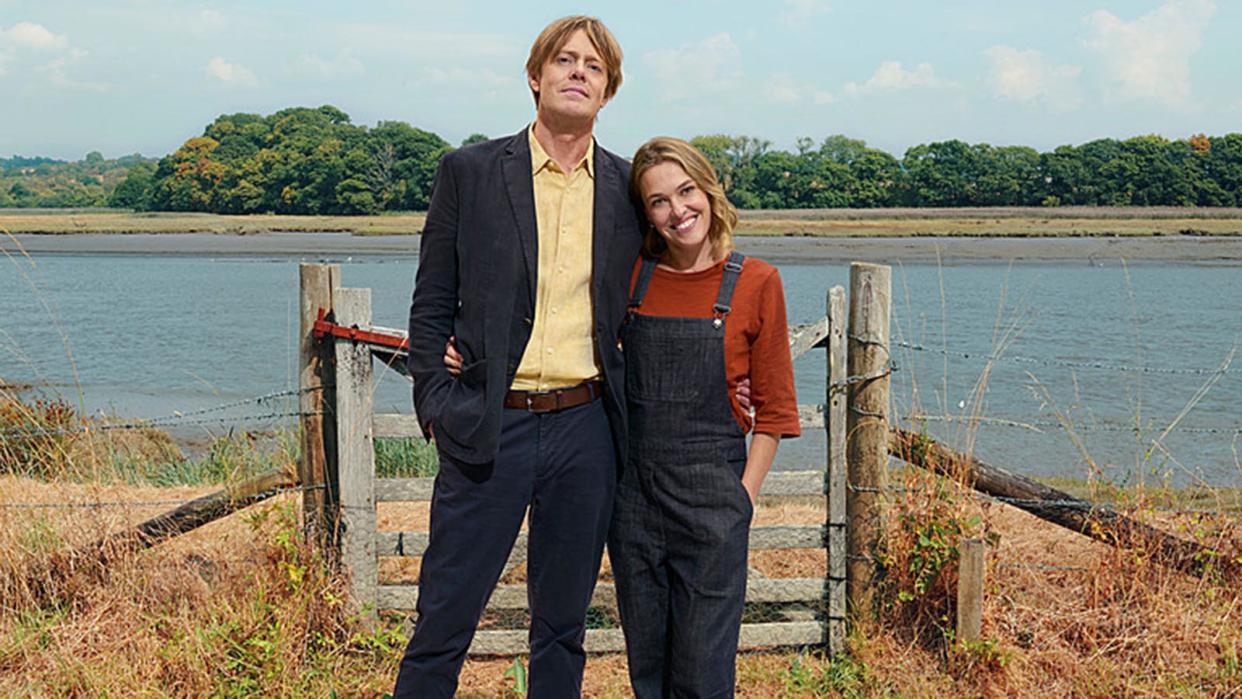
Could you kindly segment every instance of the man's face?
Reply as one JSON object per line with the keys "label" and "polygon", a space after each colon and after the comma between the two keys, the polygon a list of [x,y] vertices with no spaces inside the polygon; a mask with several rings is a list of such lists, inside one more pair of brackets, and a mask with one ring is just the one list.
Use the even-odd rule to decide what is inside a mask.
{"label": "man's face", "polygon": [[584,31],[578,30],[571,35],[565,45],[544,64],[538,77],[529,77],[530,87],[539,94],[539,112],[564,118],[592,120],[607,101],[604,95],[608,82],[606,65]]}

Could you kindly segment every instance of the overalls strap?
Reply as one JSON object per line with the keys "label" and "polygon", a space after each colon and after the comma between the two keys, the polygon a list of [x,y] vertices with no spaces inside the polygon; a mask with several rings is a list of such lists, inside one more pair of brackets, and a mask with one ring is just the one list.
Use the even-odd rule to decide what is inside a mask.
{"label": "overalls strap", "polygon": [[629,300],[628,306],[631,311],[640,306],[644,298],[651,279],[658,263],[654,260],[644,258],[642,262],[637,280],[631,296]]}
{"label": "overalls strap", "polygon": [[742,270],[745,256],[734,250],[726,262],[717,298],[713,310],[717,317],[723,317],[731,311],[731,302],[738,278]]}

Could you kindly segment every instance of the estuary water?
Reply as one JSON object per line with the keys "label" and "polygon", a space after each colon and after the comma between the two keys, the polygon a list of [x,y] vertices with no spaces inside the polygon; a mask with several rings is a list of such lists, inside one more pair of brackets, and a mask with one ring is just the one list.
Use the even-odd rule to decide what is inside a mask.
{"label": "estuary water", "polygon": [[[918,426],[997,465],[1033,476],[1085,477],[1090,469],[1118,483],[1167,479],[1176,484],[1241,485],[1242,356],[1226,374],[1215,373],[1242,339],[1242,264],[1137,261],[1099,258],[1042,262],[893,260],[893,407],[899,415],[927,415]],[[0,263],[0,379],[64,399],[83,410],[141,419],[181,415],[176,434],[220,435],[232,428],[289,425],[281,413],[297,410],[293,395],[214,411],[217,406],[296,388],[298,262],[321,259],[301,254],[226,255],[57,253],[11,255]],[[372,288],[375,324],[403,328],[418,257],[411,254],[362,255],[331,251],[322,261],[341,263],[344,286]],[[792,255],[776,260],[784,282],[791,324],[822,317],[828,287],[849,284],[847,263],[804,263]],[[825,402],[825,352],[815,349],[795,363],[800,404]],[[825,438],[814,430],[781,446],[778,469],[823,467]],[[410,412],[409,384],[395,372],[378,372],[376,411]]]}

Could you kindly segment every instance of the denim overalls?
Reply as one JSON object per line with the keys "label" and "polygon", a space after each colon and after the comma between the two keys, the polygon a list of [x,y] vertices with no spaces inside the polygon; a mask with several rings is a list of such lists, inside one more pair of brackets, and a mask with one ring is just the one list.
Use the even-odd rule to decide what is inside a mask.
{"label": "denim overalls", "polygon": [[744,257],[735,252],[727,259],[712,318],[663,317],[638,314],[656,264],[644,259],[629,305],[630,311],[622,336],[626,362],[626,390],[629,418],[629,447],[618,486],[609,545],[633,689],[637,697],[732,697],[734,689],[735,659],[746,585],[749,524],[753,513],[752,503],[740,480],[747,456],[745,434],[732,413],[726,376],[724,337],[733,294]]}

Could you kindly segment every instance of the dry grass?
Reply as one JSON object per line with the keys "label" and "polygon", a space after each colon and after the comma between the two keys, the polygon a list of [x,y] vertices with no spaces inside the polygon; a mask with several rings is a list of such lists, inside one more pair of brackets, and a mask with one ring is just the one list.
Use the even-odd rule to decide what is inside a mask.
{"label": "dry grass", "polygon": [[[390,686],[404,641],[398,633],[365,634],[351,619],[341,579],[328,575],[316,554],[296,543],[295,498],[284,496],[152,550],[119,559],[105,577],[68,585],[60,604],[38,606],[24,593],[23,576],[45,557],[156,514],[167,506],[103,507],[85,510],[0,508],[0,694],[31,696],[185,696],[304,695],[377,696]],[[1112,696],[1225,695],[1241,686],[1242,594],[1235,585],[1170,573],[1140,553],[1113,549],[1069,533],[1012,508],[949,494],[937,516],[980,517],[975,532],[992,538],[984,623],[985,646],[958,650],[937,630],[937,621],[891,606],[854,633],[852,660],[831,662],[813,653],[779,652],[744,654],[739,658],[739,696]],[[54,482],[12,476],[0,478],[0,503],[145,502],[186,499],[207,492],[203,487],[162,488]],[[1238,521],[1144,512],[1169,531],[1242,546]],[[753,552],[751,564],[760,574],[777,577],[823,574],[822,551]],[[468,661],[462,677],[462,697],[501,697],[513,682],[502,675],[510,659]],[[588,697],[628,697],[623,656],[590,657],[584,691]],[[755,519],[758,524],[823,522],[823,504],[812,500],[762,502]],[[425,528],[425,504],[384,505],[382,528]],[[891,503],[889,522],[928,511],[928,497],[905,496]],[[953,566],[945,566],[945,576],[921,603],[940,610],[946,600],[940,582],[951,588]],[[924,476],[906,475],[916,487]],[[889,550],[903,544],[895,534]]]}
{"label": "dry grass", "polygon": [[[297,497],[286,494],[146,551],[116,554],[104,568],[86,565],[47,574],[46,562],[220,487],[216,484],[160,487],[117,475],[115,453],[146,461],[164,459],[169,446],[158,431],[91,431],[29,448],[20,456],[11,435],[1,445],[12,463],[0,472],[0,696],[378,696],[390,688],[405,641],[398,624],[367,632],[348,602],[346,582],[314,550],[300,543]],[[1242,686],[1242,588],[1237,580],[1199,579],[1168,571],[1147,552],[1101,545],[1005,505],[984,501],[924,472],[908,469],[891,474],[903,489],[888,496],[878,611],[855,625],[849,656],[830,661],[815,651],[793,650],[740,654],[738,696],[1236,696]],[[1164,530],[1234,555],[1242,552],[1242,517],[1162,512],[1167,504],[1231,503],[1235,492],[1109,490],[1096,483],[1081,494],[1123,503],[1129,513]],[[982,642],[962,646],[953,640],[957,540],[980,535],[990,541]],[[750,574],[776,578],[822,576],[827,570],[824,550],[752,551]],[[755,516],[755,525],[818,524],[825,520],[824,498],[762,498]],[[612,653],[589,658],[583,693],[593,697],[628,697],[625,658]],[[513,681],[503,675],[512,659],[480,659],[466,663],[460,697],[506,696]],[[377,511],[380,530],[426,530],[427,503],[383,503]],[[24,424],[76,424],[73,415],[10,404],[7,419]],[[381,573],[389,581],[417,582],[419,558],[381,558]],[[219,453],[225,469],[204,472],[219,481],[254,459],[244,441]],[[10,467],[17,459],[40,459],[40,469]],[[526,573],[520,565],[503,582],[521,583]],[[288,463],[289,455],[278,450],[271,463]]]}
{"label": "dry grass", "polygon": [[[839,237],[984,236],[1032,237],[1209,235],[1214,236],[1242,235],[1242,209],[1195,209],[1164,207],[1068,207],[1055,209],[1021,208],[938,209],[835,209],[742,211],[738,234]],[[0,210],[0,228],[14,234],[115,233],[209,233],[239,235],[281,231],[300,232],[348,232],[358,235],[407,235],[422,232],[426,214],[415,212],[377,216],[224,215],[185,213],[143,213],[101,210]]]}

